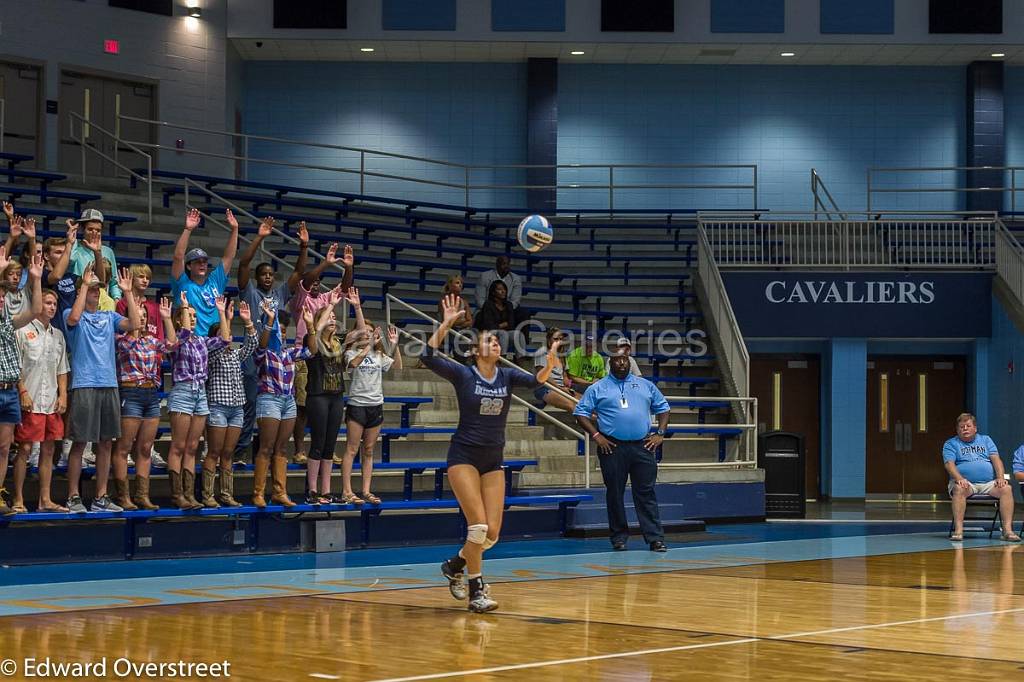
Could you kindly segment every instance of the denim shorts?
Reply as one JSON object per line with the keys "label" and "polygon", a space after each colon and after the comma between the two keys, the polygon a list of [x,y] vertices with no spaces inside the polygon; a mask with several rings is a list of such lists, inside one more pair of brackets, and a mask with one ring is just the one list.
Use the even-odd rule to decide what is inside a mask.
{"label": "denim shorts", "polygon": [[547,404],[544,399],[546,395],[550,393],[552,389],[549,387],[542,385],[534,391],[534,395],[538,406],[543,407]]}
{"label": "denim shorts", "polygon": [[121,412],[122,418],[137,419],[146,419],[157,418],[161,416],[160,398],[159,391],[155,388],[136,388],[120,388]]}
{"label": "denim shorts", "polygon": [[0,391],[0,423],[7,424],[19,424],[21,421],[21,411],[19,394],[17,388],[13,388]]}
{"label": "denim shorts", "polygon": [[179,413],[197,416],[207,416],[210,411],[208,406],[206,390],[204,386],[193,388],[192,383],[181,383],[173,386],[167,398],[167,406],[170,413]]}
{"label": "denim shorts", "polygon": [[242,428],[244,423],[244,406],[227,406],[214,403],[210,403],[209,406],[210,413],[206,424],[211,427],[224,428],[230,427],[237,428]]}
{"label": "denim shorts", "polygon": [[294,396],[290,394],[286,395],[280,395],[265,393],[261,393],[257,395],[256,408],[256,419],[266,418],[275,419],[281,421],[295,418],[297,414],[297,408]]}

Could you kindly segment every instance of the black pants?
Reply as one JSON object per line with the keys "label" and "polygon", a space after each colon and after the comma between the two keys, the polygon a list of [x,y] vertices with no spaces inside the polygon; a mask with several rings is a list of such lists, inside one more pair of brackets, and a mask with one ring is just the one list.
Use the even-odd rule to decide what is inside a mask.
{"label": "black pants", "polygon": [[629,534],[624,498],[626,482],[630,479],[634,505],[641,530],[647,543],[663,540],[664,536],[655,491],[657,475],[657,465],[654,453],[646,450],[640,442],[619,442],[611,454],[598,456],[606,489],[606,503],[611,543],[625,542]]}
{"label": "black pants", "polygon": [[344,402],[340,394],[322,394],[320,395],[307,395],[306,406],[307,422],[310,428],[310,435],[311,439],[308,457],[314,460],[329,460],[333,458],[341,424],[344,416]]}

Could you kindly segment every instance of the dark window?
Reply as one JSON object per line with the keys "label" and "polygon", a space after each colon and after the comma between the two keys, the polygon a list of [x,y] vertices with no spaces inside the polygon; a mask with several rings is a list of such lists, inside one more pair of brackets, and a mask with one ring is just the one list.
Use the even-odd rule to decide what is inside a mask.
{"label": "dark window", "polygon": [[173,0],[109,0],[109,6],[111,7],[127,9],[168,16],[173,16]]}
{"label": "dark window", "polygon": [[601,31],[666,32],[674,32],[674,0],[601,0]]}
{"label": "dark window", "polygon": [[347,0],[274,0],[274,28],[301,29],[347,29]]}
{"label": "dark window", "polygon": [[958,34],[999,34],[1003,32],[1003,0],[929,0],[929,33]]}

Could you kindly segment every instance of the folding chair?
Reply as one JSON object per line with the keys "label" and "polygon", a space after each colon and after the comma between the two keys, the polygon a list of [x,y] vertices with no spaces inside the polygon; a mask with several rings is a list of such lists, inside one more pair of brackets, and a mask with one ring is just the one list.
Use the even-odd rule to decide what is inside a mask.
{"label": "folding chair", "polygon": [[[988,494],[975,494],[967,497],[964,521],[964,532],[987,532],[990,539],[999,526],[999,499]],[[970,515],[972,506],[980,508],[987,506],[993,511],[990,517],[986,512],[983,516],[980,510],[977,515]],[[982,525],[969,525],[969,522],[989,523],[987,529]],[[948,535],[952,535],[955,526],[951,519]]]}

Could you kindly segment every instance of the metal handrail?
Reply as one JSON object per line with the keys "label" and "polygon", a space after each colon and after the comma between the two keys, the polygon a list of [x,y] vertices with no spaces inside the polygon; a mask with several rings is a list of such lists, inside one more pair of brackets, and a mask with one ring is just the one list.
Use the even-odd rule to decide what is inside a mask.
{"label": "metal handrail", "polygon": [[821,190],[832,206],[832,210],[838,214],[842,220],[847,220],[847,215],[840,210],[837,203],[834,199],[815,168],[811,168],[811,187],[814,203],[814,209],[816,213],[820,209],[827,212],[830,220],[832,213],[828,209],[826,205],[819,195],[819,190]]}
{"label": "metal handrail", "polygon": [[1018,305],[1024,306],[1024,249],[1016,238],[1005,226],[1001,220],[996,220],[996,227],[995,251],[996,259],[996,273],[1006,284],[1017,300]]}
{"label": "metal handrail", "polygon": [[4,98],[0,98],[0,153],[4,152],[5,123],[5,118],[6,106]]}
{"label": "metal handrail", "polygon": [[[573,429],[527,401],[511,393],[508,395],[516,402],[535,414],[540,416],[560,429],[570,434],[583,443],[585,474],[585,488],[590,489],[591,467],[590,438],[584,433]],[[436,325],[439,321],[415,307],[389,293],[385,298],[385,316],[389,327],[391,323],[391,304],[395,303],[412,313]],[[469,337],[454,329],[447,330],[462,341],[473,341]],[[573,400],[572,396],[546,381],[544,385]],[[518,366],[502,357],[498,357],[499,363],[522,370]],[[416,340],[414,336],[403,329],[398,329],[399,333],[405,337]],[[438,349],[436,352],[443,357],[456,361]]]}
{"label": "metal handrail", "polygon": [[[1016,183],[1017,171],[1024,171],[1024,166],[934,166],[932,167],[869,167],[866,172],[867,188],[867,207],[871,211],[873,195],[887,193],[940,193],[1009,192],[1011,212],[1016,212],[1016,196],[1018,192],[1024,192],[1024,186],[1018,187]],[[954,187],[938,188],[916,187],[894,188],[874,188],[874,176],[883,173],[894,173],[949,172],[951,171],[998,171],[1010,173],[1010,183],[1008,187]]]}
{"label": "metal handrail", "polygon": [[[689,463],[685,462],[671,463],[660,462],[658,467],[673,468],[723,468],[757,466],[757,457],[756,438],[758,426],[758,399],[752,396],[720,397],[710,397],[700,396],[699,401],[705,402],[736,403],[743,407],[741,411],[741,417],[745,419],[749,418],[750,422],[732,423],[725,425],[745,430],[743,440],[745,447],[746,457],[731,461],[715,462],[697,462]],[[664,396],[669,403],[675,401],[693,401],[695,396]],[[677,425],[669,424],[669,428],[693,426],[690,424],[681,424]],[[749,411],[746,405],[750,405]]]}
{"label": "metal handrail", "polygon": [[[359,194],[366,194],[366,178],[379,178],[463,190],[464,208],[471,208],[471,191],[476,190],[514,189],[591,190],[608,190],[608,215],[614,212],[615,191],[643,189],[723,190],[751,191],[752,206],[757,207],[757,164],[467,164],[378,150],[241,133],[118,114],[118,120],[131,121],[166,128],[190,131],[242,140],[242,155],[174,148],[174,152],[243,162],[243,179],[249,179],[249,162],[359,175]],[[689,169],[730,170],[746,169],[752,172],[750,184],[652,183],[629,184],[615,183],[615,169],[645,169],[672,170]],[[545,184],[518,183],[500,184],[491,183],[473,184],[471,176],[474,171],[491,170],[525,170],[538,168],[559,169],[608,169],[607,183],[600,181]],[[256,141],[334,150],[359,154],[358,169],[306,164],[251,157],[249,153],[249,141]],[[462,169],[463,182],[449,182],[366,170],[366,155],[428,163],[453,169]],[[133,144],[157,150],[173,148],[154,143],[137,141]]]}
{"label": "metal handrail", "polygon": [[[198,206],[193,206],[190,200],[190,187],[208,196],[216,199],[239,214],[246,216],[258,223],[262,220],[244,208],[225,198],[206,186],[186,177],[183,182],[184,190],[184,204],[186,209],[196,208],[204,217],[209,218],[218,226],[230,232],[231,228]],[[274,234],[283,239],[294,244],[299,244],[299,240],[275,227],[271,228]],[[261,247],[262,252],[274,260],[294,270],[292,266],[285,260],[273,254]],[[325,261],[325,256],[319,252],[307,246],[307,252]],[[347,324],[348,306],[343,306],[342,317],[342,325]],[[248,243],[254,241],[239,234],[238,238]],[[333,267],[344,271],[344,266],[336,262]]]}
{"label": "metal handrail", "polygon": [[728,372],[728,385],[738,398],[750,397],[749,384],[749,354],[711,247],[705,227],[699,221],[698,226],[698,264],[699,284],[698,293],[703,296],[702,307],[707,317],[715,327],[713,342],[722,346],[719,356],[725,360],[724,371]]}
{"label": "metal handrail", "polygon": [[[145,182],[147,187],[147,214],[149,223],[152,224],[153,216],[153,169],[152,156],[136,146],[132,143],[118,139],[114,134],[76,112],[70,112],[69,117],[69,135],[72,140],[78,143],[81,150],[81,175],[83,183],[87,181],[86,170],[86,151],[89,150],[123,170],[138,180]],[[102,151],[98,148],[89,146],[86,142],[93,128],[114,141],[115,149],[118,143],[122,142],[130,149],[145,158],[147,171],[146,176],[143,176]],[[76,137],[74,122],[76,118],[81,124],[82,133],[81,138]]]}

